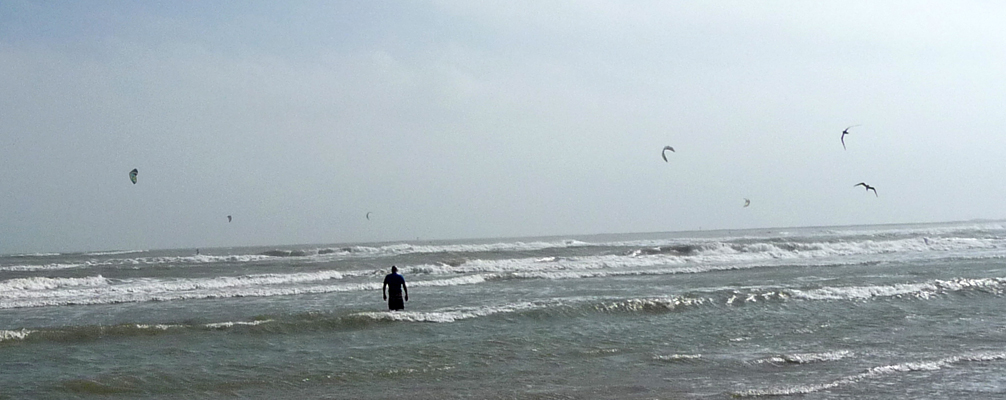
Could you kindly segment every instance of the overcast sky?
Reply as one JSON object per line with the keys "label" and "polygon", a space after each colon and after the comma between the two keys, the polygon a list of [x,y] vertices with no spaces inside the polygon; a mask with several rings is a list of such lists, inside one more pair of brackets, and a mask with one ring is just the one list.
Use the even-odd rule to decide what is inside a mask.
{"label": "overcast sky", "polygon": [[[702,229],[924,222],[1006,217],[1006,3],[991,1],[428,1],[345,2],[119,1],[51,2],[0,0],[0,253],[197,247],[665,231]],[[864,181],[876,187],[879,197],[852,185]],[[857,124],[846,138],[847,151],[839,141],[843,128]],[[666,144],[676,148],[664,163],[660,151]],[[133,167],[140,171],[135,186],[127,177]]]}

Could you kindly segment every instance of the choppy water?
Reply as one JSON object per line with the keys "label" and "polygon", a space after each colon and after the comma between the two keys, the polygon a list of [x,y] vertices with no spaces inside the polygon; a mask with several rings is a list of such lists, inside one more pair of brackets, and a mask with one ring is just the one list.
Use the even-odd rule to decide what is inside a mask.
{"label": "choppy water", "polygon": [[[702,232],[340,246],[308,246],[188,250],[14,255],[0,256],[0,398],[103,398],[111,394],[129,398],[378,399],[399,397],[497,399],[614,398],[671,399],[781,396],[803,398],[1001,398],[1006,395],[1006,222],[973,222],[944,224]],[[404,312],[388,313],[379,291],[382,279],[394,263],[408,280],[410,299]]]}

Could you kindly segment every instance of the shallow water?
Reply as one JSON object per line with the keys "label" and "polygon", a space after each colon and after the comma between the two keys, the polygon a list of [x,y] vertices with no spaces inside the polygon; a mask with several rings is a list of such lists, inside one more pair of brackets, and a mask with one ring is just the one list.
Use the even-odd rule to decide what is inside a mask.
{"label": "shallow water", "polygon": [[[96,398],[118,393],[133,398],[240,398],[283,399],[322,398],[382,399],[391,397],[501,399],[623,398],[658,399],[782,396],[805,398],[996,398],[1006,393],[1006,320],[1002,316],[1006,283],[1006,222],[641,234],[448,242],[216,249],[184,250],[0,256],[0,395],[6,398]],[[387,312],[379,286],[390,265],[398,265],[409,284],[410,299],[404,312]]]}

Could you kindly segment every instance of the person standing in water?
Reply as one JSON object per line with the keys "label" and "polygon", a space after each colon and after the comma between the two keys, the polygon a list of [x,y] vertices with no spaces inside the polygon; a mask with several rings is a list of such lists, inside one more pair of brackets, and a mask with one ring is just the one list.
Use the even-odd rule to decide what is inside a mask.
{"label": "person standing in water", "polygon": [[[408,301],[408,293],[406,284],[404,278],[399,274],[396,266],[392,266],[391,270],[391,274],[386,275],[382,288],[383,299],[388,301],[389,311],[404,310],[404,302]],[[390,299],[386,291],[390,286]],[[403,302],[403,291],[404,289],[404,300]]]}

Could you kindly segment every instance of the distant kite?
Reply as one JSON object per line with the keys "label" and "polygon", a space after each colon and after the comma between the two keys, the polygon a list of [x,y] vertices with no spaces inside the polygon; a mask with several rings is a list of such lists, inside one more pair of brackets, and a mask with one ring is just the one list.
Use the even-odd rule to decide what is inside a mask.
{"label": "distant kite", "polygon": [[669,161],[668,160],[666,156],[666,151],[669,150],[673,152],[675,152],[675,150],[670,146],[665,146],[662,151],[662,157],[665,162]]}
{"label": "distant kite", "polygon": [[875,188],[863,182],[862,182],[855,185],[853,186],[864,186],[864,188],[868,191],[873,190],[875,195],[875,196],[879,197]]}
{"label": "distant kite", "polygon": [[367,212],[366,215],[365,214],[367,220],[370,220],[370,214],[373,212]]}
{"label": "distant kite", "polygon": [[232,216],[230,215],[227,216],[228,222],[231,222],[232,220]]}
{"label": "distant kite", "polygon": [[750,204],[750,200],[746,198],[745,197],[745,202],[743,206],[744,207],[748,207]]}
{"label": "distant kite", "polygon": [[844,136],[850,133],[847,131],[853,127],[860,126],[861,124],[858,125],[855,125],[847,127],[845,130],[844,129],[840,138],[843,145],[843,149],[845,149],[847,150],[846,146],[844,142]]}
{"label": "distant kite", "polygon": [[137,183],[137,178],[138,170],[134,168],[134,169],[130,171],[129,176],[132,183],[135,184]]}

